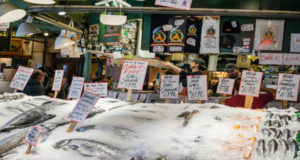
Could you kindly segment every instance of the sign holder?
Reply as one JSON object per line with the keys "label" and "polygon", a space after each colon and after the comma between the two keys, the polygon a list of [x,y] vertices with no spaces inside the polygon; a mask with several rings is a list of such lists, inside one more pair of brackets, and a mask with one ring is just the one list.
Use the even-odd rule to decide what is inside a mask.
{"label": "sign holder", "polygon": [[31,152],[32,145],[30,144],[29,144],[26,151],[26,154],[30,154]]}
{"label": "sign holder", "polygon": [[248,109],[251,109],[252,107],[254,97],[252,96],[245,96],[245,103],[244,107]]}
{"label": "sign holder", "polygon": [[68,129],[67,130],[68,133],[71,133],[76,125],[77,125],[77,122],[72,121],[72,122]]}
{"label": "sign holder", "polygon": [[228,95],[224,94],[222,96],[221,104],[225,104],[225,101],[227,96]]}
{"label": "sign holder", "polygon": [[54,98],[56,98],[58,94],[58,91],[55,91],[54,94]]}
{"label": "sign holder", "polygon": [[13,93],[16,93],[17,91],[17,89],[15,89],[14,88]]}
{"label": "sign holder", "polygon": [[167,98],[166,100],[165,98],[165,103],[168,104],[169,102],[169,98]]}
{"label": "sign holder", "polygon": [[283,102],[283,109],[287,109],[288,107],[288,102],[289,101],[285,100]]}
{"label": "sign holder", "polygon": [[127,93],[127,97],[126,101],[129,102],[131,101],[132,93],[133,90],[132,89],[128,89],[127,91],[128,95]]}

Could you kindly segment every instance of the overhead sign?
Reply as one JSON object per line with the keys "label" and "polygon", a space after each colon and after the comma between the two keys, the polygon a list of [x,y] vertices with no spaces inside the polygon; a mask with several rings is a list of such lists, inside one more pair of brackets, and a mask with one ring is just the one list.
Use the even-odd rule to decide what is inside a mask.
{"label": "overhead sign", "polygon": [[260,53],[259,58],[259,64],[264,65],[282,65],[283,63],[283,54],[281,53]]}
{"label": "overhead sign", "polygon": [[182,9],[186,10],[190,10],[192,2],[192,0],[155,0],[155,5],[163,6],[168,7]]}
{"label": "overhead sign", "polygon": [[43,130],[35,126],[32,126],[28,131],[24,139],[25,141],[33,146],[36,146],[42,131]]}
{"label": "overhead sign", "polygon": [[216,92],[220,94],[231,95],[232,95],[232,94],[234,87],[235,79],[224,78],[220,78],[218,85],[217,90]]}
{"label": "overhead sign", "polygon": [[276,94],[276,99],[279,100],[296,101],[297,101],[298,97],[299,83],[300,77],[299,75],[289,74],[279,74],[278,80],[278,84]]}
{"label": "overhead sign", "polygon": [[179,76],[177,75],[163,75],[161,76],[160,93],[160,98],[163,99],[176,99],[178,98],[179,86]]}
{"label": "overhead sign", "polygon": [[264,72],[248,71],[243,71],[240,85],[239,90],[239,95],[251,96],[255,97],[259,97],[261,84],[263,73]]}
{"label": "overhead sign", "polygon": [[188,78],[187,79],[188,101],[206,101],[208,100],[208,96],[207,89],[208,89],[207,82],[207,75],[190,75],[186,77]]}
{"label": "overhead sign", "polygon": [[118,88],[125,89],[142,90],[147,70],[148,62],[146,61],[133,61],[125,60],[123,64],[121,74],[118,85]]}
{"label": "overhead sign", "polygon": [[52,90],[55,91],[60,91],[62,83],[64,72],[64,70],[55,70],[55,76],[54,78]]}
{"label": "overhead sign", "polygon": [[300,65],[300,54],[283,54],[283,65]]}
{"label": "overhead sign", "polygon": [[79,99],[81,95],[82,90],[84,85],[84,77],[73,77],[69,92],[68,97],[68,98],[72,98]]}
{"label": "overhead sign", "polygon": [[11,82],[9,87],[15,89],[23,91],[27,84],[34,70],[34,69],[21,66],[19,66],[17,71],[15,75],[14,76],[13,80]]}
{"label": "overhead sign", "polygon": [[84,92],[84,93],[77,103],[72,112],[68,115],[68,119],[69,119],[74,122],[76,122],[82,124],[87,117],[90,112],[92,109],[96,104],[100,98],[98,95],[87,92]]}
{"label": "overhead sign", "polygon": [[101,97],[107,97],[107,93],[108,85],[107,83],[84,83],[84,92],[88,92],[93,93]]}

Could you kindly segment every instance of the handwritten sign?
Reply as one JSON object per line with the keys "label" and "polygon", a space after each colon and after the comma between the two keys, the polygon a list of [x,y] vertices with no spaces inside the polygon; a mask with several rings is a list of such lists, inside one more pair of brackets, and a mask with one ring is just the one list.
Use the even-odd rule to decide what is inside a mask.
{"label": "handwritten sign", "polygon": [[278,80],[278,84],[276,94],[276,99],[279,100],[296,101],[297,101],[298,96],[299,84],[299,75],[289,74],[279,74]]}
{"label": "handwritten sign", "polygon": [[234,87],[235,79],[224,78],[220,78],[218,85],[217,90],[216,92],[220,94],[231,95],[232,95],[232,94]]}
{"label": "handwritten sign", "polygon": [[108,91],[108,96],[109,98],[113,98],[116,99],[118,94],[118,92],[114,91]]}
{"label": "handwritten sign", "polygon": [[118,85],[118,88],[126,89],[141,90],[142,90],[145,77],[147,70],[148,62],[144,61],[133,61],[125,60],[123,64],[121,74]]}
{"label": "handwritten sign", "polygon": [[119,92],[118,95],[118,100],[122,101],[126,101],[128,93],[126,92]]}
{"label": "handwritten sign", "polygon": [[298,33],[292,33],[291,36],[290,48],[290,52],[300,52],[300,34]]}
{"label": "handwritten sign", "polygon": [[147,94],[140,94],[139,97],[139,101],[145,102],[144,101],[146,100],[147,96]]}
{"label": "handwritten sign", "polygon": [[76,122],[82,124],[92,109],[96,104],[100,97],[98,95],[87,92],[84,92],[84,93],[77,103],[73,110],[72,111],[68,116],[68,120],[69,119],[74,122]]}
{"label": "handwritten sign", "polygon": [[168,7],[182,9],[186,10],[190,10],[192,2],[192,0],[155,0],[155,5],[163,6]]}
{"label": "handwritten sign", "polygon": [[264,65],[282,65],[283,63],[283,54],[279,53],[261,53],[259,57],[259,64]]}
{"label": "handwritten sign", "polygon": [[64,70],[56,70],[55,72],[55,76],[54,78],[52,90],[55,91],[60,91],[62,83],[64,72]]}
{"label": "handwritten sign", "polygon": [[160,94],[160,98],[163,99],[176,99],[178,98],[179,86],[179,76],[177,75],[162,75],[161,77]]}
{"label": "handwritten sign", "polygon": [[188,76],[187,77],[188,95],[188,101],[204,101],[208,100],[208,95],[207,91],[208,87],[207,86],[207,75],[190,75]]}
{"label": "handwritten sign", "polygon": [[300,54],[283,54],[283,64],[286,65],[300,65]]}
{"label": "handwritten sign", "polygon": [[131,97],[131,101],[133,102],[137,102],[139,98],[139,94],[137,93],[133,93]]}
{"label": "handwritten sign", "polygon": [[259,97],[260,90],[263,73],[264,72],[248,71],[243,71],[240,85],[239,90],[239,95],[251,96],[254,97]]}
{"label": "handwritten sign", "polygon": [[80,98],[84,83],[84,77],[73,77],[69,92],[68,97],[69,98],[73,98],[78,99]]}
{"label": "handwritten sign", "polygon": [[21,66],[19,66],[17,71],[15,75],[14,76],[13,80],[11,82],[9,87],[12,88],[23,91],[27,84],[34,70],[34,69]]}
{"label": "handwritten sign", "polygon": [[101,97],[107,97],[107,93],[108,85],[107,83],[84,83],[84,92],[88,92],[96,94]]}
{"label": "handwritten sign", "polygon": [[35,126],[32,126],[28,131],[24,139],[25,141],[33,146],[36,146],[39,138],[42,131],[41,129]]}

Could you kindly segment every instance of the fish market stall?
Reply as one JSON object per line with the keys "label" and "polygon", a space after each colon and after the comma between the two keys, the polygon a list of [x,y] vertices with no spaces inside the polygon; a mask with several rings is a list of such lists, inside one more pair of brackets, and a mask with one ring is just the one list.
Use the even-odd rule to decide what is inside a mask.
{"label": "fish market stall", "polygon": [[[230,160],[251,159],[255,160],[264,159],[276,160],[289,159],[299,159],[297,139],[300,120],[296,114],[296,110],[292,108],[284,110],[271,109],[265,110],[252,110],[236,108],[232,108],[222,105],[208,103],[204,104],[148,104],[136,102],[123,102],[115,99],[105,98],[100,99],[83,124],[78,124],[70,134],[66,132],[71,122],[67,117],[74,107],[77,101],[69,101],[39,97],[24,96],[24,98],[0,103],[1,113],[0,144],[0,157],[4,160],[29,159],[71,159],[78,160],[82,159],[133,160],[163,159],[174,160],[197,160],[201,159],[212,160]],[[36,147],[33,147],[30,154],[26,155],[25,152],[28,145],[24,142],[24,136],[32,124],[43,130]],[[19,109],[11,109],[14,107]]]}

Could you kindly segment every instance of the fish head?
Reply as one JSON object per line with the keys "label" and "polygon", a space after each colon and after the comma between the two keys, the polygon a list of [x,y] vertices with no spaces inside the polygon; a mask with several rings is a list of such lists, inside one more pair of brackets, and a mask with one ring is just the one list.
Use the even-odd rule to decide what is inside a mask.
{"label": "fish head", "polygon": [[58,142],[53,146],[55,149],[59,149],[67,145],[72,141],[68,139],[64,140],[62,140]]}

